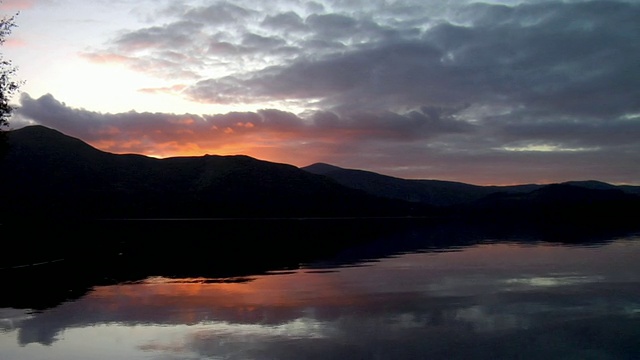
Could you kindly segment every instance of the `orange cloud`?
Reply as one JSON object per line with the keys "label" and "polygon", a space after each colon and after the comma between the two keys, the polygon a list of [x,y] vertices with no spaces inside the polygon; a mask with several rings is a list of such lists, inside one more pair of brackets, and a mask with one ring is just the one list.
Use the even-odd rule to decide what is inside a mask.
{"label": "orange cloud", "polygon": [[138,153],[158,157],[189,156],[201,156],[205,154],[230,155],[242,154],[261,159],[304,166],[317,161],[326,161],[329,155],[334,157],[342,152],[341,148],[348,145],[352,138],[359,136],[358,131],[344,130],[320,131],[313,133],[314,129],[306,127],[273,129],[263,125],[255,125],[251,122],[239,122],[225,126],[225,124],[204,126],[201,121],[189,118],[171,120],[164,128],[160,128],[161,124],[157,126],[142,127],[136,130],[118,128],[111,126],[98,132],[95,140],[87,141],[92,145],[102,150],[114,153]]}
{"label": "orange cloud", "polygon": [[158,157],[189,156],[200,156],[206,154],[230,155],[241,154],[268,160],[303,165],[308,165],[307,157],[313,157],[320,161],[321,157],[336,151],[336,145],[351,143],[350,139],[360,136],[360,131],[351,129],[320,129],[312,125],[305,124],[302,119],[283,121],[259,117],[254,113],[247,113],[205,118],[189,115],[127,114],[120,114],[119,117],[135,116],[135,118],[120,121],[106,121],[86,135],[70,132],[74,135],[84,139],[92,145],[102,150],[114,153],[138,153]]}

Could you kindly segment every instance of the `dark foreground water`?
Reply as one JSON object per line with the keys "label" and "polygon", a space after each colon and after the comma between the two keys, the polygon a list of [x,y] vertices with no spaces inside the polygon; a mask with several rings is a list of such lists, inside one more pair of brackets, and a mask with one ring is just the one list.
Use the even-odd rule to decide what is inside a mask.
{"label": "dark foreground water", "polygon": [[[87,359],[397,359],[640,359],[640,237],[632,234],[601,236],[594,240],[587,234],[558,233],[551,239],[538,236],[465,234],[443,230],[409,229],[360,243],[290,270],[258,271],[232,277],[189,277],[153,275],[125,283],[105,280],[102,285],[87,286],[84,292],[38,310],[22,306],[16,299],[10,307],[0,308],[0,359],[58,360]],[[30,288],[36,298],[38,287],[37,280]]]}

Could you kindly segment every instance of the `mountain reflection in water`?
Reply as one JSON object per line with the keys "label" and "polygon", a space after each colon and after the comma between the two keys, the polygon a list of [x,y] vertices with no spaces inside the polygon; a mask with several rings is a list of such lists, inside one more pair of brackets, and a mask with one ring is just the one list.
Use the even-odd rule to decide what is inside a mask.
{"label": "mountain reflection in water", "polygon": [[382,244],[370,243],[351,247],[320,261],[306,263],[298,268],[227,278],[154,276],[131,282],[92,287],[84,296],[38,312],[8,308],[0,309],[0,359],[414,359],[639,359],[640,353],[640,238],[632,235],[584,245],[531,241],[483,241],[452,247],[411,247],[410,235],[404,234],[388,252],[382,251]]}

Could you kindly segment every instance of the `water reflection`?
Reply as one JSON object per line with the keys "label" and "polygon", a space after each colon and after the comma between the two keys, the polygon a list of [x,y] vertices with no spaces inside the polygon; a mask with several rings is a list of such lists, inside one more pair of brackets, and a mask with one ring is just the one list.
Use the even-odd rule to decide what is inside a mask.
{"label": "water reflection", "polygon": [[151,277],[135,282],[95,287],[83,297],[42,312],[31,313],[27,310],[3,309],[0,313],[0,358],[5,359],[270,359],[469,359],[511,359],[568,358],[635,359],[640,357],[640,238],[629,237],[593,246],[564,246],[550,243],[484,242],[436,251],[429,250],[392,252],[374,261],[371,256],[362,256],[360,261],[343,261],[354,258],[354,248],[336,254],[334,261],[310,262],[298,269],[234,278],[183,278]]}

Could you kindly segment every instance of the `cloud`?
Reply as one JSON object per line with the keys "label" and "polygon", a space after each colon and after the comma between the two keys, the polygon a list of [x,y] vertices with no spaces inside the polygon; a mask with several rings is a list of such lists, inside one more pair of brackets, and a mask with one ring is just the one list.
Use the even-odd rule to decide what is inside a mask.
{"label": "cloud", "polygon": [[267,15],[264,19],[261,24],[263,27],[272,29],[283,33],[286,32],[292,32],[298,31],[305,32],[309,30],[306,24],[304,24],[304,19],[298,14],[292,11],[287,11],[287,12],[275,14],[276,15]]}
{"label": "cloud", "polygon": [[[118,153],[139,153],[160,156],[219,154],[244,154],[267,160],[303,166],[320,161],[347,167],[362,168],[402,177],[443,179],[485,184],[528,182],[546,182],[579,179],[595,179],[614,182],[624,182],[640,178],[640,171],[635,165],[639,160],[640,117],[619,117],[596,122],[587,118],[579,122],[570,116],[562,119],[509,109],[485,109],[474,107],[423,106],[407,112],[365,111],[342,113],[324,110],[297,114],[276,109],[204,115],[126,112],[114,114],[93,112],[69,107],[48,94],[36,100],[24,93],[15,115],[21,124],[36,123],[51,127],[84,140],[103,150]],[[501,116],[489,117],[484,112],[493,113],[503,111]]]}
{"label": "cloud", "polygon": [[71,108],[49,95],[34,99],[24,93],[21,98],[21,107],[16,111],[19,118],[58,129],[70,135],[78,137],[104,150],[118,153],[133,152],[162,156],[175,155],[199,155],[210,153],[234,151],[258,156],[267,148],[281,156],[296,147],[313,146],[319,154],[335,151],[335,143],[345,142],[355,145],[363,141],[410,141],[438,136],[442,134],[473,131],[473,127],[446,114],[446,110],[429,108],[404,114],[392,113],[358,113],[345,118],[331,112],[316,112],[304,117],[278,109],[265,109],[254,112],[238,112],[210,115],[146,113],[131,112],[115,114],[106,114]]}
{"label": "cloud", "polygon": [[190,49],[186,45],[190,44],[189,37],[202,29],[202,24],[191,21],[180,21],[164,26],[156,26],[142,29],[126,33],[114,40],[113,44],[124,52],[133,53],[140,51],[152,49],[170,49],[174,51],[185,50]]}
{"label": "cloud", "polygon": [[0,4],[0,10],[5,11],[10,11],[23,10],[32,8],[35,4],[35,0],[3,0]]}
{"label": "cloud", "polygon": [[402,1],[390,3],[379,1],[324,1],[311,6],[283,0],[264,6],[241,1],[219,1],[207,6],[173,5],[164,11],[169,21],[138,29],[123,31],[102,47],[87,51],[84,56],[93,61],[114,61],[123,63],[138,71],[181,82],[187,79],[191,82],[181,94],[188,99],[205,103],[236,104],[298,101],[310,108],[342,112],[349,108],[398,112],[414,110],[422,106],[508,105],[520,107],[532,112],[552,112],[562,116],[613,117],[640,112],[640,76],[636,66],[640,61],[640,51],[635,44],[640,35],[636,20],[640,17],[640,4],[621,1],[524,2],[514,4]]}
{"label": "cloud", "polygon": [[[235,151],[304,165],[304,160],[334,161],[345,166],[369,168],[397,175],[494,182],[489,176],[543,181],[582,177],[613,181],[640,182],[638,164],[640,109],[639,37],[640,4],[628,1],[528,1],[496,3],[411,1],[319,1],[314,3],[280,0],[267,3],[219,1],[204,7],[187,3],[154,10],[163,15],[162,20],[137,29],[120,31],[108,43],[83,53],[87,59],[97,62],[115,62],[168,81],[162,86],[139,89],[146,93],[166,93],[200,103],[269,109],[261,111],[189,115],[139,113],[100,114],[64,106],[51,97],[23,98],[22,116],[41,123],[49,123],[113,152],[142,151],[164,156],[198,152]],[[182,119],[193,119],[193,123],[185,126]],[[296,148],[300,159],[290,154]]]}
{"label": "cloud", "polygon": [[313,14],[306,18],[305,22],[311,30],[315,32],[315,36],[326,39],[349,39],[357,29],[358,21],[355,19],[349,16],[338,14]]}
{"label": "cloud", "polygon": [[234,24],[238,22],[243,22],[253,15],[258,15],[257,11],[236,5],[230,2],[220,1],[209,6],[201,7],[195,7],[188,10],[182,15],[186,18],[195,21],[213,23],[214,25],[225,24]]}
{"label": "cloud", "polygon": [[[181,72],[201,76],[183,94],[192,100],[215,103],[245,103],[292,99],[303,100],[335,110],[354,106],[361,108],[385,108],[390,111],[407,110],[426,105],[443,105],[512,103],[534,110],[543,110],[579,116],[616,116],[640,110],[637,102],[640,80],[633,69],[640,59],[640,55],[633,39],[640,35],[635,21],[640,15],[640,5],[612,1],[608,2],[524,3],[518,5],[474,4],[459,7],[451,16],[438,18],[416,17],[420,3],[391,5],[389,9],[370,7],[360,13],[343,10],[354,6],[334,4],[334,12],[305,13],[301,10],[280,11],[278,6],[265,14],[237,5],[221,2],[208,7],[193,7],[176,16],[176,21],[123,34],[113,41],[111,52],[129,58],[143,50],[150,52],[132,60],[131,66],[139,70],[147,69],[170,77]],[[159,65],[169,50],[188,54],[191,60]],[[202,69],[219,68],[221,76],[208,77]],[[387,11],[397,16],[392,20],[385,15]],[[433,8],[424,4],[422,10]]]}

